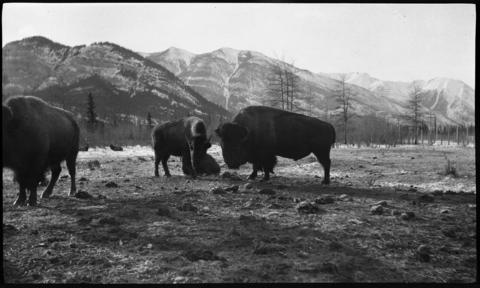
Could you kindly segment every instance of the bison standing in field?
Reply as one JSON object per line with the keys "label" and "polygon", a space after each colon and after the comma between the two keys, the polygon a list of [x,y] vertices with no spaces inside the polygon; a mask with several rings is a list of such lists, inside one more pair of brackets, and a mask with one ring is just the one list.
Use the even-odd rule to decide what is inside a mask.
{"label": "bison standing in field", "polygon": [[167,164],[170,155],[178,156],[182,156],[182,167],[184,174],[196,177],[199,170],[201,161],[206,154],[206,152],[211,145],[206,136],[206,127],[203,121],[199,117],[191,116],[179,120],[157,125],[152,132],[152,144],[155,154],[155,161],[154,172],[156,177],[159,177],[158,167],[161,160],[166,177],[171,177]]}
{"label": "bison standing in field", "polygon": [[335,139],[335,130],[331,124],[312,117],[264,106],[251,106],[243,109],[235,116],[232,122],[221,124],[215,131],[221,139],[222,154],[228,167],[235,169],[247,162],[253,163],[253,171],[248,179],[256,179],[258,170],[264,170],[264,180],[268,180],[276,162],[276,155],[287,158],[298,160],[313,152],[324,169],[324,178],[322,182],[327,185],[330,181],[330,151]]}
{"label": "bison standing in field", "polygon": [[43,177],[45,171],[50,168],[52,173],[50,182],[42,194],[42,199],[50,196],[61,171],[61,162],[65,159],[71,180],[70,196],[76,192],[75,180],[76,162],[79,145],[79,128],[73,116],[70,112],[50,105],[37,97],[29,96],[16,96],[6,100],[2,107],[2,145],[3,167],[11,168],[19,184],[19,193],[14,205],[25,205],[26,199],[26,189],[30,193],[28,204],[32,206],[37,203],[37,184]]}

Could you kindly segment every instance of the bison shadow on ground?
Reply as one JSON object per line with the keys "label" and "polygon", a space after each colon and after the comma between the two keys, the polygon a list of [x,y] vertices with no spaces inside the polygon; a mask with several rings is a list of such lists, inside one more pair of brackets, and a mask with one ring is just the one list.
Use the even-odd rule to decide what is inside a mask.
{"label": "bison shadow on ground", "polygon": [[[370,257],[367,248],[352,247],[344,241],[352,231],[342,230],[342,226],[335,230],[322,229],[309,222],[309,215],[301,216],[303,220],[291,225],[253,214],[248,210],[237,209],[254,196],[266,203],[279,197],[286,199],[285,209],[276,210],[280,214],[297,213],[293,199],[297,197],[312,200],[325,194],[337,196],[345,194],[359,201],[368,200],[411,201],[422,193],[380,188],[360,188],[350,187],[334,181],[328,186],[318,183],[312,179],[276,176],[268,182],[256,181],[252,183],[255,189],[246,193],[227,193],[223,195],[214,195],[205,189],[184,190],[177,182],[178,189],[159,189],[168,181],[196,184],[204,182],[222,186],[243,185],[247,181],[236,181],[210,176],[193,180],[175,175],[169,179],[149,177],[135,178],[136,183],[158,184],[158,191],[139,191],[135,198],[124,191],[112,198],[105,192],[114,193],[116,188],[101,191],[106,198],[79,199],[69,197],[62,193],[42,201],[37,208],[20,208],[8,207],[6,211],[36,209],[50,211],[41,213],[60,213],[73,217],[75,221],[66,223],[43,223],[40,233],[63,234],[72,234],[87,244],[104,249],[142,256],[156,254],[159,262],[168,270],[173,260],[183,264],[178,266],[187,266],[198,260],[212,261],[217,260],[223,263],[223,280],[228,282],[249,281],[292,281],[294,275],[307,275],[304,279],[316,279],[320,281],[406,281],[397,267],[379,258]],[[475,195],[441,195],[435,201],[454,200],[459,203],[475,203]],[[257,191],[268,187],[275,191],[275,196],[259,195]],[[210,211],[204,212],[201,208],[202,203],[207,203],[212,199]],[[335,212],[327,208],[322,217]],[[190,206],[180,206],[184,202],[194,203]],[[230,207],[232,211],[226,212]]]}

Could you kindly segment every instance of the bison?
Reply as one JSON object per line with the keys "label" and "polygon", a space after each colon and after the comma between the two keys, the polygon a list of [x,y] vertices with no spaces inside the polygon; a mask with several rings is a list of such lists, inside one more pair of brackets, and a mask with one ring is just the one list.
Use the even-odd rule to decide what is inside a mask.
{"label": "bison", "polygon": [[61,171],[61,162],[65,160],[71,180],[70,196],[76,192],[75,180],[76,162],[79,145],[79,127],[71,113],[62,109],[52,106],[35,96],[15,96],[6,100],[2,107],[2,145],[3,166],[12,169],[19,184],[19,194],[13,205],[25,205],[26,199],[26,189],[30,193],[28,201],[29,206],[37,205],[37,184],[41,181],[46,170],[50,167],[52,175],[48,185],[42,194],[42,199],[50,196]]}
{"label": "bison", "polygon": [[157,178],[159,176],[158,167],[161,160],[166,177],[171,177],[167,164],[170,155],[178,156],[182,156],[182,167],[185,175],[190,175],[195,178],[199,169],[200,160],[206,155],[206,152],[211,145],[206,136],[206,127],[203,121],[199,117],[191,116],[175,121],[169,122],[155,126],[152,132],[152,144],[155,154],[155,158],[154,173]]}
{"label": "bison", "polygon": [[[219,165],[211,155],[207,154],[205,154],[205,156],[200,160],[199,165],[197,172],[198,174],[213,175],[218,175],[220,172],[220,167]],[[182,169],[184,174],[186,175],[190,175],[191,171],[191,169],[187,168],[190,166],[186,165],[186,163],[182,163]]]}
{"label": "bison", "polygon": [[264,170],[264,180],[269,180],[269,175],[276,163],[276,155],[296,160],[308,156],[312,151],[324,168],[324,178],[322,182],[327,185],[330,181],[330,150],[335,140],[335,129],[331,124],[312,117],[264,106],[250,106],[241,110],[234,118],[232,122],[221,124],[215,131],[220,138],[223,157],[228,167],[234,169],[247,162],[253,163],[253,171],[248,179],[255,179],[259,170]]}

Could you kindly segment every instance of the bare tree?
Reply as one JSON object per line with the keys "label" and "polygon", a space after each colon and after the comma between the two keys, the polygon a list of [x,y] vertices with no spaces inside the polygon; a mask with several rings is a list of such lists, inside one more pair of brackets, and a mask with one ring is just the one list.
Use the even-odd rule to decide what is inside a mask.
{"label": "bare tree", "polygon": [[268,97],[264,104],[271,105],[271,106],[280,108],[283,110],[285,110],[287,102],[286,95],[286,81],[284,71],[280,65],[281,64],[273,65],[268,76],[267,80],[268,82],[267,87],[267,91],[266,93]]}
{"label": "bare tree", "polygon": [[301,93],[300,88],[300,78],[297,74],[299,70],[293,66],[293,60],[290,64],[285,62],[282,56],[281,60],[277,60],[271,69],[268,78],[267,91],[266,93],[268,97],[264,103],[265,104],[280,108],[281,110],[296,111],[301,110],[298,104],[298,98]]}
{"label": "bare tree", "polygon": [[409,98],[407,104],[407,113],[406,118],[411,124],[413,128],[414,134],[414,144],[417,145],[418,143],[418,130],[422,123],[423,113],[421,103],[421,87],[416,83],[414,83],[409,94]]}
{"label": "bare tree", "polygon": [[152,117],[150,112],[148,110],[146,119],[147,123],[147,126],[150,128],[154,127],[153,126],[153,122]]}
{"label": "bare tree", "polygon": [[334,95],[336,100],[339,105],[340,106],[336,107],[341,109],[341,117],[344,127],[344,144],[347,144],[347,129],[348,121],[351,116],[349,112],[351,105],[351,93],[350,89],[346,86],[346,74],[341,74],[339,81],[337,90],[336,90]]}
{"label": "bare tree", "polygon": [[287,110],[294,112],[293,111],[303,110],[299,107],[298,100],[300,93],[301,95],[300,84],[299,86],[300,81],[300,77],[296,74],[297,72],[295,67],[291,66],[290,69],[285,68],[284,74],[286,79],[285,83],[286,87]]}
{"label": "bare tree", "polygon": [[307,82],[305,91],[306,90],[303,97],[304,102],[305,100],[307,113],[308,116],[312,116],[313,114],[313,105],[314,97],[313,93],[312,84]]}
{"label": "bare tree", "polygon": [[92,132],[95,128],[97,123],[97,118],[96,107],[93,96],[92,95],[90,91],[87,97],[87,122],[88,126],[87,126]]}

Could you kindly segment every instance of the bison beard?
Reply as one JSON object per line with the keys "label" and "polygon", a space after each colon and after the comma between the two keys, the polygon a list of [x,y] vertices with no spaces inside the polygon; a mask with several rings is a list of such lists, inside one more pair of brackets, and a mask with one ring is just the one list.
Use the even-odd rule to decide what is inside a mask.
{"label": "bison beard", "polygon": [[14,205],[25,205],[26,199],[26,189],[30,194],[28,201],[28,205],[36,205],[37,199],[37,185],[42,179],[45,171],[50,168],[52,172],[50,182],[42,194],[42,199],[50,196],[61,171],[60,163],[65,159],[71,180],[70,196],[76,192],[75,179],[75,165],[79,144],[79,127],[70,112],[50,105],[37,97],[29,96],[10,97],[2,106],[3,117],[2,130],[2,145],[3,167],[11,168],[14,172],[15,177],[19,184],[19,193]]}
{"label": "bison beard", "polygon": [[267,180],[275,165],[277,156],[298,160],[307,156],[312,152],[324,168],[324,178],[323,183],[328,184],[330,180],[330,151],[335,139],[335,130],[331,124],[312,117],[264,106],[251,106],[241,110],[234,118],[232,122],[221,124],[215,131],[221,140],[222,153],[225,161],[229,168],[237,168],[244,163],[248,162],[253,164],[253,172],[249,175],[250,180],[256,178],[258,171],[263,169],[264,173],[263,180]]}

